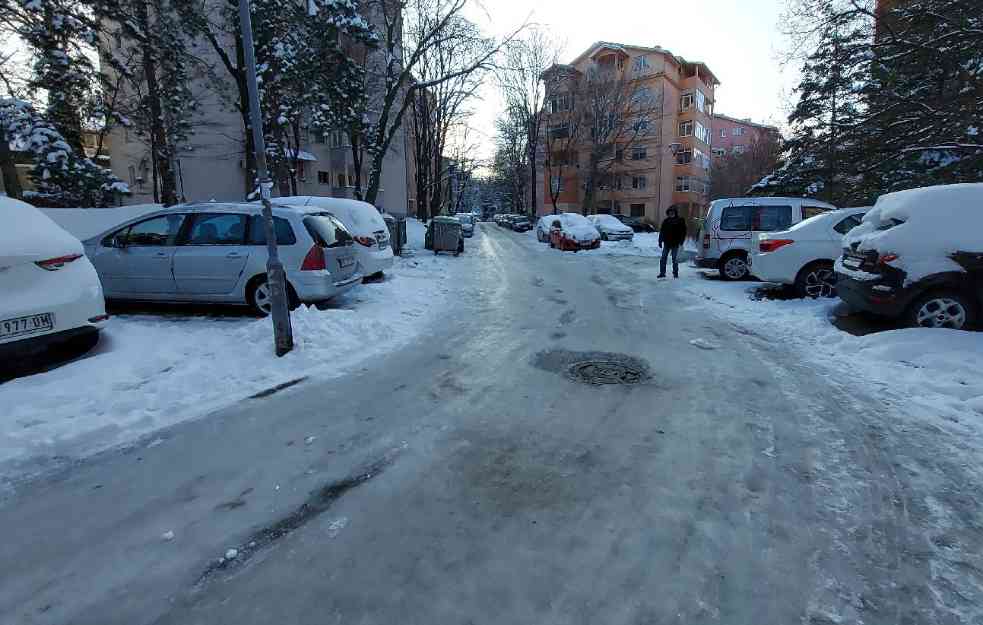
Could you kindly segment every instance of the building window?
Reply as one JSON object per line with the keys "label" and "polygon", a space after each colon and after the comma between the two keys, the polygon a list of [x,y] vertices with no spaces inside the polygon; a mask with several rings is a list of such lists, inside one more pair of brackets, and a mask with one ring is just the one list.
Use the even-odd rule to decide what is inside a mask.
{"label": "building window", "polygon": [[624,187],[624,183],[623,178],[620,174],[614,176],[613,181],[614,188],[621,191]]}
{"label": "building window", "polygon": [[620,202],[616,201],[613,204],[613,214],[618,215],[622,214],[621,213],[621,206]]}
{"label": "building window", "polygon": [[331,147],[334,148],[347,147],[348,145],[347,138],[346,134],[342,131],[335,131],[331,133]]}
{"label": "building window", "polygon": [[650,67],[647,57],[641,56],[634,59],[633,64],[633,70],[637,73],[642,73]]}
{"label": "building window", "polygon": [[645,203],[639,204],[630,204],[630,215],[633,217],[645,217]]}
{"label": "building window", "polygon": [[704,126],[699,122],[695,122],[695,130],[694,134],[699,140],[709,145],[711,138],[709,129]]}
{"label": "building window", "polygon": [[337,187],[342,188],[346,186],[346,177],[344,173],[338,173],[337,176]]}
{"label": "building window", "polygon": [[735,154],[744,154],[746,151],[746,146],[744,145],[734,145],[732,148],[732,152]]}
{"label": "building window", "polygon": [[131,187],[136,187],[137,183],[136,171],[135,166],[131,165],[128,167],[129,181]]}
{"label": "building window", "polygon": [[547,132],[549,139],[564,139],[569,137],[569,125],[565,123],[550,125]]}
{"label": "building window", "polygon": [[680,123],[678,129],[680,137],[687,137],[693,135],[694,123],[693,121],[685,121]]}
{"label": "building window", "polygon": [[558,194],[563,191],[563,180],[561,176],[552,176],[550,182],[550,186],[552,194]]}
{"label": "building window", "polygon": [[634,160],[645,160],[647,157],[647,151],[646,147],[642,146],[637,146],[632,148],[631,159]]}
{"label": "building window", "polygon": [[550,98],[548,108],[551,114],[572,110],[572,96],[569,94],[561,94]]}
{"label": "building window", "polygon": [[647,178],[644,176],[632,176],[632,189],[645,189],[647,185]]}
{"label": "building window", "polygon": [[739,136],[743,136],[745,133],[746,128],[740,127],[734,127],[732,130],[732,136],[738,137]]}
{"label": "building window", "polygon": [[703,169],[710,169],[710,160],[708,156],[703,152],[697,149],[694,149],[693,154],[694,161],[698,163]]}
{"label": "building window", "polygon": [[681,176],[676,178],[676,183],[675,190],[678,192],[689,192],[691,189],[691,180],[689,177]]}
{"label": "building window", "polygon": [[722,148],[713,148],[712,152],[714,156],[718,157],[722,157],[726,155],[726,150]]}
{"label": "building window", "polygon": [[312,132],[313,140],[314,144],[326,144],[326,137],[324,131],[320,129],[316,129]]}
{"label": "building window", "polygon": [[324,185],[329,185],[331,181],[331,176],[330,172],[324,171],[318,171],[317,174],[318,183]]}
{"label": "building window", "polygon": [[688,164],[692,161],[693,153],[693,149],[684,149],[676,153],[675,158],[675,163],[681,165]]}
{"label": "building window", "polygon": [[683,93],[680,98],[680,110],[683,111],[689,110],[693,106],[694,102],[694,93]]}
{"label": "building window", "polygon": [[706,98],[702,91],[696,89],[695,94],[695,103],[697,110],[701,112],[705,112],[706,108]]}

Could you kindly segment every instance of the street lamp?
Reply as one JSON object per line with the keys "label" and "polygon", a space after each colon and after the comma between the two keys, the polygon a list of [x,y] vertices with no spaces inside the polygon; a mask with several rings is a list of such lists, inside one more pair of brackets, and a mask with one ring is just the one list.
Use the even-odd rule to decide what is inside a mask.
{"label": "street lamp", "polygon": [[250,13],[248,0],[239,0],[239,12],[249,104],[251,129],[253,138],[256,164],[268,252],[267,269],[267,281],[271,294],[271,317],[273,324],[276,356],[283,356],[293,349],[293,339],[287,299],[285,274],[283,266],[279,258],[275,228],[270,199],[272,184],[266,162],[265,145],[257,82],[256,66]]}

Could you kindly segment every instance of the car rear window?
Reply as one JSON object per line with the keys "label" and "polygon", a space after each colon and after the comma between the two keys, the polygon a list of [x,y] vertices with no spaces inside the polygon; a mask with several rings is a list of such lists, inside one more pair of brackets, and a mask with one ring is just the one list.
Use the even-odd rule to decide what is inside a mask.
{"label": "car rear window", "polygon": [[724,208],[721,215],[720,229],[726,231],[746,231],[750,230],[750,218],[752,206],[730,206]]}
{"label": "car rear window", "polygon": [[350,234],[343,224],[331,214],[326,213],[310,214],[304,218],[304,223],[311,235],[320,246],[330,248],[351,245],[353,240]]}
{"label": "car rear window", "polygon": [[755,231],[770,232],[784,230],[788,229],[792,224],[792,206],[788,205],[765,205],[754,207],[754,217],[751,229]]}
{"label": "car rear window", "polygon": [[804,205],[801,207],[803,219],[806,219],[823,214],[828,212],[832,209],[826,207],[816,206],[812,206]]}
{"label": "car rear window", "polygon": [[[247,245],[265,245],[267,244],[264,220],[262,215],[254,215],[250,218]],[[274,225],[276,233],[277,245],[294,245],[297,241],[296,236],[288,220],[280,217],[274,217]]]}

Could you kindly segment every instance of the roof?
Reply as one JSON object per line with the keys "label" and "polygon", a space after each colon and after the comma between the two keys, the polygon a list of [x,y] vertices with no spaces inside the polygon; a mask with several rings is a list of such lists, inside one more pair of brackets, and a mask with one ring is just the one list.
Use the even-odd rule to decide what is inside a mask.
{"label": "roof", "polygon": [[759,128],[776,132],[780,132],[776,126],[754,122],[747,118],[744,119],[736,118],[720,113],[714,113],[713,117],[723,119],[735,123]]}
{"label": "roof", "polygon": [[576,64],[586,58],[592,56],[601,49],[609,49],[615,51],[621,51],[625,52],[629,49],[638,51],[660,53],[670,58],[679,65],[696,65],[702,67],[710,76],[715,84],[720,85],[720,81],[705,62],[689,60],[674,54],[669,50],[660,46],[643,46],[602,41],[598,41],[593,44],[586,50],[573,60],[571,66]]}

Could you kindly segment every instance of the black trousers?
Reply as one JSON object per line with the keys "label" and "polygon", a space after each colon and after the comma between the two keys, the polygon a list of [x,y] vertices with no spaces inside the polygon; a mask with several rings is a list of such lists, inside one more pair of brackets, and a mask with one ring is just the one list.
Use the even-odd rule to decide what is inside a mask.
{"label": "black trousers", "polygon": [[677,277],[679,270],[677,257],[679,248],[679,246],[671,246],[664,244],[663,247],[660,265],[660,274],[664,276],[666,272],[667,260],[671,253],[673,270],[673,275]]}

